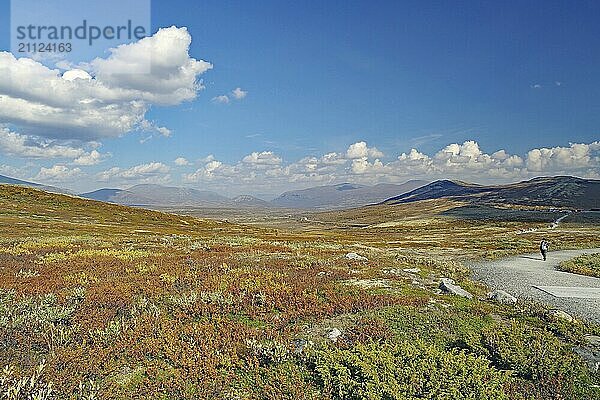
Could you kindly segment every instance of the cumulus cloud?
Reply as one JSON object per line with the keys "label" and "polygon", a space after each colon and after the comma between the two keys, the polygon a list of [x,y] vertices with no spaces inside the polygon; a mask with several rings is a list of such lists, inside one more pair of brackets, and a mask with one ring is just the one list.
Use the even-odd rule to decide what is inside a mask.
{"label": "cumulus cloud", "polygon": [[233,186],[249,192],[274,194],[294,188],[351,181],[356,183],[373,184],[385,182],[400,183],[410,179],[456,179],[484,183],[494,183],[516,181],[542,175],[568,174],[592,178],[600,176],[600,142],[531,150],[524,156],[509,153],[503,149],[486,153],[475,140],[461,143],[452,143],[429,155],[414,148],[387,162],[383,161],[381,152],[363,142],[354,143],[343,153],[330,152],[320,156],[306,156],[295,162],[284,164],[281,157],[270,151],[254,152],[246,156],[238,163],[230,164],[212,159],[192,174],[183,174],[183,181],[190,183],[204,183],[216,190],[229,190]]}
{"label": "cumulus cloud", "polygon": [[248,92],[243,90],[239,87],[238,87],[231,91],[231,93],[232,97],[237,100],[240,100],[246,97]]}
{"label": "cumulus cloud", "polygon": [[349,146],[347,150],[346,155],[349,159],[372,158],[379,157],[383,157],[383,153],[374,147],[370,148],[368,147],[366,142],[362,141],[353,144]]}
{"label": "cumulus cloud", "polygon": [[92,150],[91,152],[83,154],[75,159],[73,163],[77,165],[87,166],[99,164],[106,156],[101,154],[96,150]]}
{"label": "cumulus cloud", "polygon": [[232,99],[235,100],[241,100],[246,97],[248,92],[243,90],[239,87],[238,87],[231,91],[232,92],[228,95],[220,95],[212,98],[212,102],[220,104],[229,104]]}
{"label": "cumulus cloud", "polygon": [[29,175],[27,171],[27,168],[23,167],[20,168],[9,165],[4,164],[0,164],[0,174],[14,178],[25,179],[29,177]]}
{"label": "cumulus cloud", "polygon": [[[213,67],[210,63],[189,57],[190,36],[186,28],[162,28],[152,36],[130,44],[125,44],[109,50],[110,54],[107,58],[97,58],[89,63],[62,73],[57,69],[51,69],[30,58],[16,58],[10,52],[0,52],[0,123],[10,123],[21,134],[38,136],[43,138],[87,141],[120,136],[141,127],[153,125],[145,120],[145,114],[152,105],[173,105],[194,99],[203,86],[197,77]],[[165,127],[154,127],[161,135],[169,135]]]}
{"label": "cumulus cloud", "polygon": [[154,104],[171,105],[194,99],[198,90],[203,87],[196,77],[212,68],[212,64],[202,60],[197,60],[189,56],[189,49],[191,42],[191,37],[185,27],[179,28],[173,26],[169,28],[162,28],[154,35],[130,44],[124,44],[110,50],[111,54],[108,58],[97,58],[91,62],[91,68],[95,75],[96,79],[111,89],[116,89],[131,96]]}
{"label": "cumulus cloud", "polygon": [[11,131],[7,128],[0,128],[0,152],[13,156],[27,158],[56,158],[73,159],[76,164],[83,165],[91,165],[96,164],[107,156],[100,153],[96,150],[89,152],[83,148],[64,143],[60,144],[55,140],[46,139],[29,135],[22,135]]}
{"label": "cumulus cloud", "polygon": [[[211,155],[197,161],[202,165],[191,173],[180,174],[183,182],[225,192],[271,193],[276,194],[289,189],[344,182],[369,184],[386,183],[400,183],[410,179],[454,179],[482,183],[498,183],[519,181],[537,176],[570,175],[600,179],[600,140],[589,143],[574,143],[564,146],[534,148],[522,155],[512,154],[505,149],[484,150],[476,141],[470,140],[460,143],[452,143],[435,152],[425,153],[415,147],[395,157],[386,159],[380,151],[364,142],[353,143],[344,152],[327,152],[322,155],[310,155],[286,164],[281,156],[272,151],[253,152],[232,163],[222,161]],[[160,162],[151,162],[127,168],[114,166],[101,172],[95,177],[101,182],[108,182],[112,185],[130,185],[140,183],[150,183],[173,184],[170,167]],[[63,182],[80,178],[83,174],[79,168],[60,163],[51,167],[42,168],[35,178],[40,181],[53,182]],[[76,165],[90,165],[103,159],[103,155],[93,150],[70,154]],[[187,159],[180,157],[172,162],[179,166],[192,165]],[[49,145],[50,150],[61,154],[74,150],[55,148]],[[0,171],[13,172],[14,168],[2,164]],[[26,150],[36,154],[40,149],[30,149],[25,145]]]}
{"label": "cumulus cloud", "polygon": [[183,157],[179,157],[175,159],[174,162],[177,166],[186,166],[190,165],[190,162],[185,158]]}
{"label": "cumulus cloud", "polygon": [[49,168],[41,167],[41,168],[35,179],[41,182],[63,182],[70,181],[80,176],[82,173],[81,169],[77,168],[70,168],[64,165],[55,165]]}
{"label": "cumulus cloud", "polygon": [[153,162],[145,164],[141,164],[127,169],[123,169],[119,167],[113,167],[107,170],[100,172],[97,176],[98,180],[102,182],[123,182],[146,183],[167,183],[170,179],[170,168],[165,164],[158,162]]}
{"label": "cumulus cloud", "polygon": [[213,97],[212,100],[215,103],[224,104],[228,104],[230,101],[229,97],[226,95],[221,95],[219,96]]}
{"label": "cumulus cloud", "polygon": [[527,153],[526,164],[528,170],[534,172],[541,172],[547,170],[565,172],[583,169],[593,166],[599,167],[600,154],[600,142],[596,141],[589,144],[583,144],[573,143],[568,147],[559,147],[535,149],[531,150]]}
{"label": "cumulus cloud", "polygon": [[244,163],[256,165],[278,165],[282,163],[282,159],[271,151],[265,151],[261,152],[254,152],[244,157],[242,160]]}

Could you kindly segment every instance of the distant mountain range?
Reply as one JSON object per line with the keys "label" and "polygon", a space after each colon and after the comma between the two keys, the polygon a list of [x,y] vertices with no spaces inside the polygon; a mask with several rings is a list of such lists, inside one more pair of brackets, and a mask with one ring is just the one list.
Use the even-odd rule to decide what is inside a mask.
{"label": "distant mountain range", "polygon": [[488,186],[472,184],[459,181],[443,180],[437,181],[403,194],[398,195],[385,200],[381,204],[391,205],[432,199],[449,198],[479,204],[509,204],[535,206],[566,207],[584,209],[600,209],[600,180],[583,179],[569,176],[535,178],[530,180],[512,184]]}
{"label": "distant mountain range", "polygon": [[307,209],[334,209],[358,207],[379,202],[391,196],[400,194],[426,184],[426,181],[410,181],[401,185],[383,184],[372,186],[350,184],[346,183],[335,185],[317,187],[301,190],[287,192],[270,202],[248,195],[242,195],[231,199],[210,191],[155,185],[137,185],[127,189],[103,189],[79,195],[82,197],[102,201],[126,205],[149,206],[183,206],[206,207],[259,207],[263,208],[272,207]]}
{"label": "distant mountain range", "polygon": [[[565,207],[581,209],[600,209],[600,180],[584,179],[566,176],[537,178],[513,184],[487,186],[451,180],[441,180],[430,183],[419,180],[412,180],[402,184],[380,184],[372,186],[347,183],[323,186],[285,192],[270,202],[250,195],[243,195],[232,198],[226,197],[212,191],[147,184],[133,186],[127,189],[102,189],[78,195],[85,198],[124,205],[155,207],[243,208],[262,208],[277,207],[284,208],[334,210],[360,207],[373,204],[390,205],[435,199],[446,198],[463,201],[472,204],[510,204],[530,206]],[[6,184],[26,186],[57,193],[73,194],[68,190],[15,179],[0,175],[0,184]]]}
{"label": "distant mountain range", "polygon": [[143,184],[131,187],[127,189],[102,189],[91,192],[80,194],[81,197],[102,201],[126,205],[145,206],[186,206],[209,207],[220,207],[228,205],[232,200],[211,191],[206,191],[187,188],[173,187],[151,184]]}
{"label": "distant mountain range", "polygon": [[69,194],[74,194],[68,190],[52,186],[44,185],[30,182],[0,175],[0,184],[5,184],[23,186],[34,188],[54,193]]}
{"label": "distant mountain range", "polygon": [[357,207],[377,203],[382,201],[392,196],[396,196],[410,191],[416,188],[426,185],[429,182],[420,180],[411,180],[405,183],[397,185],[393,184],[380,184],[372,186],[345,183],[334,185],[316,187],[300,190],[288,191],[271,201],[271,204],[281,207],[296,208],[339,209]]}

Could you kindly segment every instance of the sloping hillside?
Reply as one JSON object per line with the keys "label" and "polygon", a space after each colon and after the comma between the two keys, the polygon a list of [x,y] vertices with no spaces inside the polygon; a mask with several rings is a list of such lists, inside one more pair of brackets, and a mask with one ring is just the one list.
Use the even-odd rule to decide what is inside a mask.
{"label": "sloping hillside", "polygon": [[456,181],[441,180],[396,197],[386,200],[382,204],[391,205],[416,201],[449,198],[470,203],[536,206],[563,207],[582,209],[595,209],[600,208],[600,181],[566,176],[544,177],[507,185],[489,186],[477,185]]}
{"label": "sloping hillside", "polygon": [[109,232],[111,236],[122,236],[131,238],[160,232],[164,234],[185,234],[191,231],[198,233],[208,231],[219,226],[217,222],[173,215],[143,209],[139,209],[57,194],[25,187],[6,185],[0,185],[0,236],[4,239],[13,237],[23,239],[41,234],[57,236],[62,235],[101,235]]}
{"label": "sloping hillside", "polygon": [[65,189],[52,186],[44,185],[27,181],[22,180],[1,175],[0,176],[0,184],[15,185],[35,188],[46,191],[54,193],[60,193],[71,194],[71,192]]}
{"label": "sloping hillside", "polygon": [[144,205],[153,204],[152,200],[135,194],[127,190],[121,189],[116,189],[105,188],[86,193],[80,194],[81,197],[94,200],[123,205]]}

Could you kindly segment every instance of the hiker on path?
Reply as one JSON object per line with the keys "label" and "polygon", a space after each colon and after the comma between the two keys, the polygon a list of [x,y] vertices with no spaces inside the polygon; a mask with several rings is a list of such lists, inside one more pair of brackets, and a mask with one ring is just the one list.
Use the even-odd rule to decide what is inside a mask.
{"label": "hiker on path", "polygon": [[540,251],[543,258],[543,261],[546,261],[548,249],[549,249],[549,243],[544,239],[543,239],[540,244]]}

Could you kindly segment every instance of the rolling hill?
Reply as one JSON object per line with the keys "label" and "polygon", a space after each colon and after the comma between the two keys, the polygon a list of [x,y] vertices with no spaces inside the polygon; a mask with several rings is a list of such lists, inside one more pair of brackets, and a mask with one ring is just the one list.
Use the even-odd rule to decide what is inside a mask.
{"label": "rolling hill", "polygon": [[142,184],[126,189],[102,189],[91,192],[81,194],[80,196],[85,198],[102,201],[125,205],[150,206],[186,206],[209,207],[219,207],[231,204],[229,199],[214,192],[178,187],[170,187],[152,184]]}
{"label": "rolling hill", "polygon": [[556,177],[542,177],[516,183],[504,185],[489,186],[477,185],[458,181],[440,180],[407,193],[387,199],[380,204],[391,205],[419,201],[445,198],[477,204],[508,204],[532,206],[564,207],[582,209],[600,209],[600,180],[583,179],[569,176],[558,176]]}
{"label": "rolling hill", "polygon": [[234,205],[238,207],[257,207],[268,208],[272,207],[271,203],[256,197],[249,195],[240,195],[233,198],[230,202]]}
{"label": "rolling hill", "polygon": [[98,190],[86,193],[80,194],[80,197],[111,203],[126,205],[148,205],[153,203],[152,199],[145,198],[135,194],[129,190],[117,189],[104,188]]}
{"label": "rolling hill", "polygon": [[73,194],[69,190],[52,186],[39,184],[18,179],[0,175],[0,184],[15,185],[35,188],[38,189],[54,193]]}
{"label": "rolling hill", "polygon": [[412,180],[400,185],[390,184],[380,184],[372,186],[344,183],[335,185],[321,186],[300,190],[288,191],[271,201],[272,204],[281,207],[310,209],[308,208],[329,209],[338,209],[358,207],[380,202],[387,198],[413,190],[427,184],[427,181],[416,180]]}

